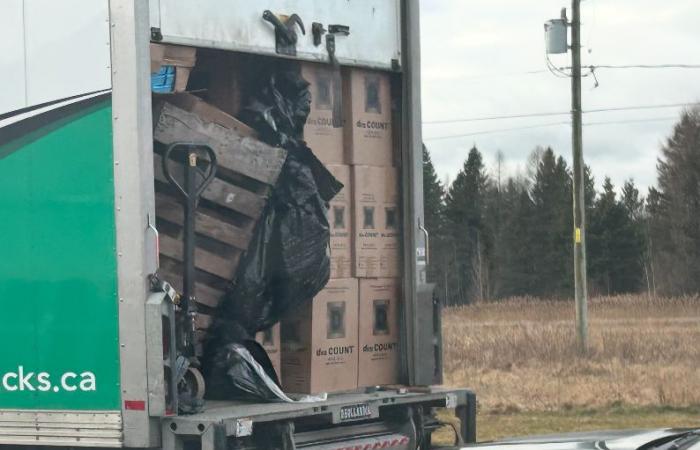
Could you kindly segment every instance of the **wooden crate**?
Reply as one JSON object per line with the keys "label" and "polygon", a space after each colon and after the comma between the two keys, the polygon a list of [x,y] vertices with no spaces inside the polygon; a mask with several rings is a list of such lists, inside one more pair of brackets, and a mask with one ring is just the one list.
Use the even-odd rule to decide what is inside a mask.
{"label": "wooden crate", "polygon": [[[196,277],[196,294],[201,314],[197,321],[198,328],[204,332],[197,335],[204,337],[213,320],[213,315],[229,283],[233,280],[242,256],[246,250],[286,158],[286,151],[263,143],[247,132],[245,125],[224,127],[222,123],[235,125],[235,119],[190,96],[184,103],[173,98],[172,103],[183,105],[200,114],[175,106],[166,100],[156,105],[154,138],[157,142],[154,155],[157,224],[160,234],[161,276],[178,290],[182,288],[183,233],[184,211],[179,193],[167,181],[162,168],[162,153],[167,146],[176,142],[195,142],[209,145],[217,155],[218,165],[216,177],[203,193],[197,213],[196,227],[197,245],[195,257]],[[171,161],[171,173],[180,181],[183,168],[178,162]]]}

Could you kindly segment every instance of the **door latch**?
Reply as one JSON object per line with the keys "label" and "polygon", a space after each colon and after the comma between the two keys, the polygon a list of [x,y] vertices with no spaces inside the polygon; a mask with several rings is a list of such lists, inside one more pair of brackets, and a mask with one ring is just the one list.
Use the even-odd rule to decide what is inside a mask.
{"label": "door latch", "polygon": [[290,16],[278,16],[266,9],[263,13],[262,18],[273,25],[275,30],[276,53],[289,56],[296,56],[296,45],[298,41],[298,37],[294,25],[298,25],[303,35],[305,35],[305,28],[302,19],[295,13]]}
{"label": "door latch", "polygon": [[350,33],[350,27],[346,25],[332,24],[331,23],[328,27],[328,33],[337,35],[348,36]]}
{"label": "door latch", "polygon": [[324,27],[322,23],[316,22],[312,22],[312,30],[313,40],[314,46],[318,47],[322,42],[322,36],[328,31]]}
{"label": "door latch", "polygon": [[350,30],[349,26],[343,25],[339,25],[335,24],[333,25],[328,25],[328,34],[326,34],[326,48],[329,56],[329,60],[332,65],[338,67],[339,63],[336,56],[336,35],[341,36],[347,36],[350,34]]}

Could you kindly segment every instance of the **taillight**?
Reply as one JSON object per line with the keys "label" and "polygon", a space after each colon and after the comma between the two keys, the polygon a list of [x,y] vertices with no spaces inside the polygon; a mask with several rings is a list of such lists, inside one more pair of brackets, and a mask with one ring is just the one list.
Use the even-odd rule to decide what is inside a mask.
{"label": "taillight", "polygon": [[[369,450],[403,448],[411,441],[407,436],[400,436],[395,435],[391,436],[388,436],[384,438],[367,438],[366,440],[371,442],[362,442],[350,445],[345,444],[332,449],[335,450]],[[366,441],[362,439],[359,441]]]}

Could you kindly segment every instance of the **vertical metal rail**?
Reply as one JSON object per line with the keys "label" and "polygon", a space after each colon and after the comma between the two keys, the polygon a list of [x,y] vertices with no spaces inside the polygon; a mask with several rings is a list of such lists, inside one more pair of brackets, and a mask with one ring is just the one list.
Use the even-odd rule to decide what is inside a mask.
{"label": "vertical metal rail", "polygon": [[402,0],[400,4],[401,8],[401,21],[403,85],[402,100],[403,107],[402,128],[402,174],[404,222],[404,295],[405,299],[404,312],[404,335],[402,341],[404,348],[405,359],[403,363],[407,382],[412,385],[421,384],[430,384],[431,380],[426,380],[419,376],[421,360],[418,354],[420,334],[418,315],[418,285],[426,283],[426,267],[419,250],[426,247],[419,229],[423,219],[422,139],[420,64],[420,24],[418,0]]}
{"label": "vertical metal rail", "polygon": [[[109,0],[111,40],[112,84],[112,121],[114,157],[115,209],[118,271],[118,293],[121,407],[124,427],[124,447],[152,447],[160,444],[158,420],[149,416],[149,384],[163,381],[148,379],[146,330],[144,308],[151,289],[148,276],[157,269],[157,253],[155,241],[149,228],[149,217],[154,217],[153,154],[152,123],[149,59],[149,41],[150,31],[148,2],[140,0]],[[138,406],[127,408],[127,401]]]}

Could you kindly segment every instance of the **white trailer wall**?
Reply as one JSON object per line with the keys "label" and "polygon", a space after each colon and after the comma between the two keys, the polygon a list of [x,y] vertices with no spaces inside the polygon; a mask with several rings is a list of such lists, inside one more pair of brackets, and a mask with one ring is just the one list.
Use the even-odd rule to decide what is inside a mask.
{"label": "white trailer wall", "polygon": [[262,19],[263,11],[268,10],[279,16],[297,14],[302,20],[306,29],[306,35],[302,35],[300,29],[294,26],[298,35],[297,54],[300,59],[327,61],[328,57],[324,37],[320,46],[314,46],[311,29],[313,21],[322,23],[326,29],[330,23],[350,26],[350,37],[337,36],[336,41],[336,57],[344,64],[392,69],[392,60],[401,61],[400,0],[209,0],[205,1],[151,0],[151,26],[160,28],[165,42],[275,55],[275,35],[273,26]]}
{"label": "white trailer wall", "polygon": [[83,94],[109,89],[111,85],[109,11],[109,0],[2,0],[0,14],[0,114]]}

